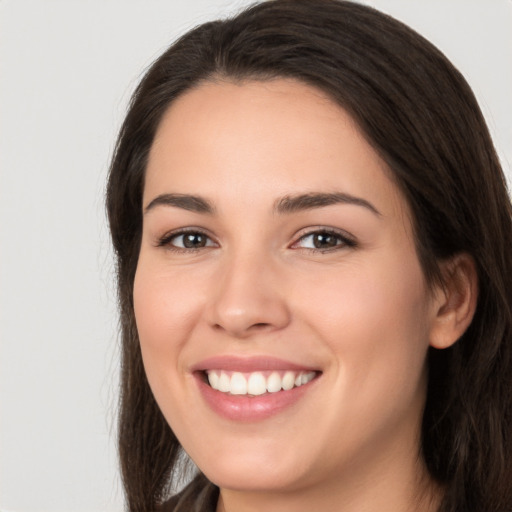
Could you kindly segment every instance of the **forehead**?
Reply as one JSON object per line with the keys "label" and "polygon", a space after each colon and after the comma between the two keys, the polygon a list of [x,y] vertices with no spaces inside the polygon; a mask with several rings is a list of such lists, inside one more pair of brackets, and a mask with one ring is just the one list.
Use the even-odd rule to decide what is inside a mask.
{"label": "forehead", "polygon": [[404,201],[399,191],[390,178],[390,171],[382,160],[368,143],[355,122],[348,113],[319,90],[300,82],[287,79],[278,79],[270,81],[249,81],[238,83],[226,81],[206,82],[186,92],[171,104],[160,123],[150,152],[144,195],[145,205],[155,194],[169,192],[206,195],[216,201],[236,200],[242,197],[253,202],[259,197],[269,201],[281,196],[312,190],[326,192],[341,191],[376,201],[384,212],[403,210]]}

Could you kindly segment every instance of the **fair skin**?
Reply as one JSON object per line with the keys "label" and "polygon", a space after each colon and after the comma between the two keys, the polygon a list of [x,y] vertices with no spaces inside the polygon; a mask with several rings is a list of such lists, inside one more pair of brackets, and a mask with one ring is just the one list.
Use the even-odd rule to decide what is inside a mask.
{"label": "fair skin", "polygon": [[[450,280],[445,288],[428,288],[416,253],[408,206],[382,160],[366,141],[349,115],[314,88],[291,80],[281,79],[268,82],[207,82],[181,96],[170,106],[159,128],[150,153],[143,196],[144,214],[142,241],[134,287],[134,306],[146,373],[157,402],[183,447],[207,477],[222,489],[217,511],[292,511],[397,512],[434,510],[439,497],[419,455],[419,435],[426,385],[425,359],[429,344],[443,349],[456,341],[471,320],[477,292],[471,260],[463,255],[450,262]],[[230,378],[238,365],[247,381],[254,372],[268,378],[271,369],[309,375],[312,380],[302,387],[254,396],[214,390],[206,382],[205,370],[224,371]],[[315,195],[313,203],[297,197]]]}

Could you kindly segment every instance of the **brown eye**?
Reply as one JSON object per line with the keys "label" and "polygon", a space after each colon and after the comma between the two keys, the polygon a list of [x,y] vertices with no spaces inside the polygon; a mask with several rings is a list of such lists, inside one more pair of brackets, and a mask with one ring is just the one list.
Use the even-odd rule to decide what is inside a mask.
{"label": "brown eye", "polygon": [[319,230],[317,231],[311,232],[301,237],[294,245],[295,247],[312,250],[326,251],[332,249],[339,249],[347,247],[354,247],[356,244],[354,240],[340,233],[333,231]]}
{"label": "brown eye", "polygon": [[164,247],[164,246],[170,249],[183,250],[195,250],[208,247],[212,247],[216,245],[209,236],[202,232],[198,231],[184,231],[175,233],[165,236],[159,241],[158,246]]}
{"label": "brown eye", "polygon": [[335,235],[331,233],[317,233],[312,235],[312,240],[314,247],[320,249],[327,248],[331,248],[337,246],[340,242],[340,237]]}
{"label": "brown eye", "polygon": [[[206,247],[207,242],[207,238],[204,234],[200,233],[186,233],[175,238],[182,238],[182,246],[185,248],[192,248],[190,249]],[[179,245],[178,243],[174,245]]]}

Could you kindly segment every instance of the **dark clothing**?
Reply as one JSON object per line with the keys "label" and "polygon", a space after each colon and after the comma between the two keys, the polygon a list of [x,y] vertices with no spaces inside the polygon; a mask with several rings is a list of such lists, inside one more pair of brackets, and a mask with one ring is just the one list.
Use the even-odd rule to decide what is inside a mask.
{"label": "dark clothing", "polygon": [[215,512],[216,510],[219,493],[219,489],[214,485],[208,481],[201,474],[201,477],[197,477],[179,493],[164,503],[159,507],[158,512]]}

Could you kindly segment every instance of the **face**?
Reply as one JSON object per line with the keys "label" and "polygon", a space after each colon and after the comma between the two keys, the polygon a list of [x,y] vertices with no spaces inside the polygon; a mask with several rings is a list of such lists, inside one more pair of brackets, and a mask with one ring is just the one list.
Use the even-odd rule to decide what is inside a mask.
{"label": "face", "polygon": [[285,79],[266,82],[206,83],[182,95],[171,106],[162,121],[150,153],[143,198],[144,209],[143,236],[134,287],[135,312],[146,374],[159,406],[186,451],[210,480],[222,487],[240,490],[288,490],[336,480],[361,468],[392,466],[395,460],[417,457],[419,428],[425,395],[425,361],[433,312],[430,297],[416,254],[408,207],[381,159],[366,141],[349,115],[315,88]]}

